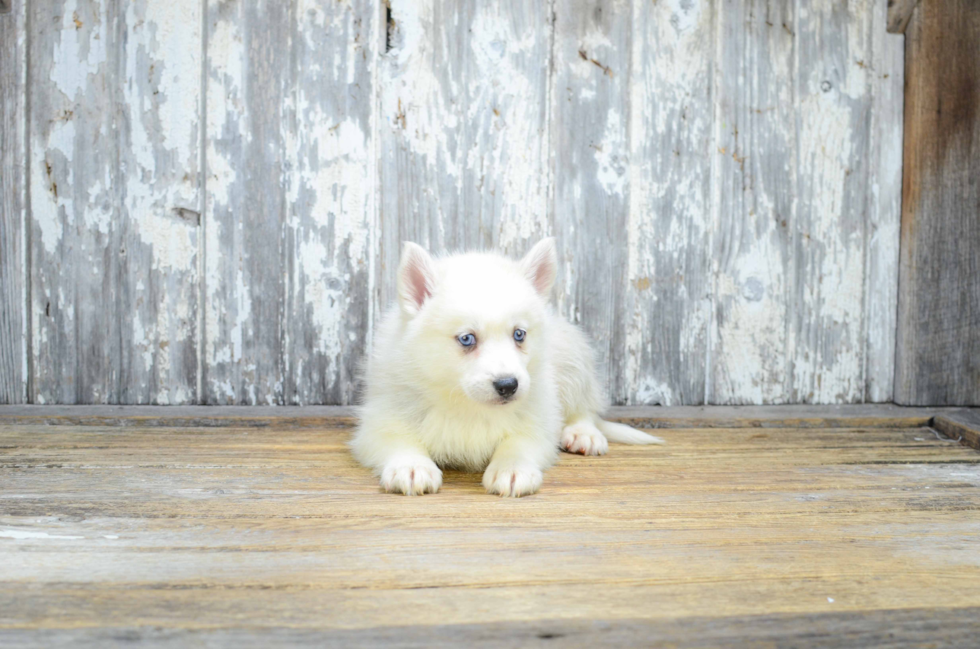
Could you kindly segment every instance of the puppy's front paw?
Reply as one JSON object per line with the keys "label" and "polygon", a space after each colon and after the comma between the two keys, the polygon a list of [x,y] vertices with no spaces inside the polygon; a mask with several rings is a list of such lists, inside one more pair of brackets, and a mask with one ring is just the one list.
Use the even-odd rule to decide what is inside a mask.
{"label": "puppy's front paw", "polygon": [[442,478],[442,472],[430,459],[422,457],[414,457],[391,461],[384,468],[381,474],[381,487],[388,493],[401,493],[407,495],[421,495],[427,493],[436,493],[441,486]]}
{"label": "puppy's front paw", "polygon": [[528,465],[520,466],[496,466],[492,463],[483,475],[482,484],[489,493],[507,497],[519,497],[532,494],[538,491],[543,481],[542,471],[537,467]]}
{"label": "puppy's front paw", "polygon": [[608,450],[608,443],[604,435],[592,424],[585,422],[579,422],[565,427],[562,432],[560,443],[560,447],[567,452],[585,455],[604,455]]}

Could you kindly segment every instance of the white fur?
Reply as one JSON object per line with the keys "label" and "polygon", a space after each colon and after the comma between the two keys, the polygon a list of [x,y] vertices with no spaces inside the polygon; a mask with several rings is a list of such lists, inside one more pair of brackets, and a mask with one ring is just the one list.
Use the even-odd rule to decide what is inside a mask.
{"label": "white fur", "polygon": [[[356,458],[376,472],[385,491],[419,495],[438,491],[442,480],[441,467],[484,472],[483,484],[489,493],[520,497],[538,491],[545,470],[557,460],[559,446],[570,452],[599,455],[607,451],[607,439],[629,443],[660,443],[659,439],[620,424],[603,421],[598,415],[606,407],[597,382],[592,351],[580,330],[557,316],[547,302],[558,268],[553,239],[541,240],[520,263],[491,253],[469,253],[434,259],[418,245],[406,242],[398,272],[398,305],[385,315],[366,374],[367,391],[359,425],[351,445]],[[497,394],[493,381],[505,377],[517,378],[518,388],[509,401]],[[457,337],[471,332],[478,342],[469,349],[461,345]],[[526,339],[519,344],[514,338],[515,328],[526,331]]]}

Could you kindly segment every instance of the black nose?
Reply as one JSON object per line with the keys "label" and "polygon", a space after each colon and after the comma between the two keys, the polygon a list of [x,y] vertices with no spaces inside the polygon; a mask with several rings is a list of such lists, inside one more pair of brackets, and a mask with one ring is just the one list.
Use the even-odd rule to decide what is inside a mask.
{"label": "black nose", "polygon": [[493,386],[498,394],[502,397],[510,397],[517,391],[518,385],[518,380],[513,377],[503,377],[505,378],[498,379],[493,382]]}

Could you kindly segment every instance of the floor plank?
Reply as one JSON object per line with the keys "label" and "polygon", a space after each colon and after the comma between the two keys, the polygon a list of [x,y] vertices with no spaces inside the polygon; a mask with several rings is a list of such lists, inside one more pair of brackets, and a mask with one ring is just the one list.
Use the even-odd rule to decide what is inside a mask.
{"label": "floor plank", "polygon": [[289,418],[270,425],[202,427],[0,424],[0,645],[103,646],[139,640],[150,646],[294,644],[440,646],[444,644],[533,646],[557,639],[571,646],[669,644],[686,647],[743,644],[791,646],[965,646],[980,629],[980,453],[925,426],[666,428],[663,448],[614,446],[603,459],[564,455],[538,495],[515,501],[486,496],[476,475],[448,471],[441,493],[416,499],[384,494],[346,450],[349,427],[319,429]]}
{"label": "floor plank", "polygon": [[772,615],[730,618],[697,617],[668,621],[635,620],[589,621],[559,619],[541,621],[492,624],[387,627],[362,630],[333,630],[286,628],[264,629],[173,629],[130,627],[92,630],[78,629],[10,633],[10,648],[34,646],[38,639],[47,647],[98,648],[113,644],[138,642],[147,647],[226,646],[241,647],[298,646],[339,647],[373,646],[398,647],[477,647],[498,646],[543,647],[559,645],[563,647],[630,646],[666,646],[680,648],[755,647],[805,647],[812,649],[859,647],[893,648],[954,646],[970,647],[975,645],[977,608],[944,608],[936,609],[904,609],[859,613],[831,613],[804,615]]}

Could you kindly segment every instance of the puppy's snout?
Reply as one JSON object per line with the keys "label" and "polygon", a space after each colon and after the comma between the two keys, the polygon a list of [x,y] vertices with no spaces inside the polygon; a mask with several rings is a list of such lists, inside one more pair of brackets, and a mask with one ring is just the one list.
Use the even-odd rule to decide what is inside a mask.
{"label": "puppy's snout", "polygon": [[496,391],[501,397],[508,398],[514,395],[518,388],[518,380],[514,377],[504,377],[493,381],[493,386]]}

